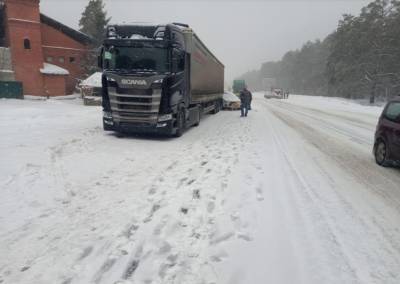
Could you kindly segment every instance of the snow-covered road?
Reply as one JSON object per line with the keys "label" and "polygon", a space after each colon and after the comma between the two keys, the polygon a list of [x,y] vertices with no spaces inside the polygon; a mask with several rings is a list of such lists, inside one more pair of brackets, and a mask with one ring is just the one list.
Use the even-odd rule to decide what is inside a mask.
{"label": "snow-covered road", "polygon": [[344,100],[296,96],[284,101],[263,99],[262,94],[256,94],[249,117],[240,119],[238,112],[229,111],[206,117],[199,127],[190,129],[179,139],[144,137],[118,137],[101,129],[101,110],[96,107],[83,107],[76,101],[0,101],[0,127],[2,135],[0,142],[0,283],[195,283],[237,284],[280,283],[400,283],[400,170],[376,167],[371,152],[374,130],[381,109],[361,106]]}

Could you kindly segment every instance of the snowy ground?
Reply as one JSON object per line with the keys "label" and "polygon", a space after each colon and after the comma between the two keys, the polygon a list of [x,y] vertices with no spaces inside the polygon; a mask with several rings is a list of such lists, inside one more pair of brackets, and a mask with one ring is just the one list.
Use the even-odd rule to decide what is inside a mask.
{"label": "snowy ground", "polygon": [[101,108],[82,106],[79,100],[20,101],[0,100],[0,189],[0,283],[208,283],[238,284],[244,283],[400,283],[400,170],[384,169],[375,165],[371,152],[374,131],[381,108],[361,106],[344,100],[294,96],[287,100],[267,100],[257,93],[249,118],[239,118],[239,113],[229,111],[206,117],[199,127],[191,129],[180,139],[137,137],[119,138],[101,129]]}

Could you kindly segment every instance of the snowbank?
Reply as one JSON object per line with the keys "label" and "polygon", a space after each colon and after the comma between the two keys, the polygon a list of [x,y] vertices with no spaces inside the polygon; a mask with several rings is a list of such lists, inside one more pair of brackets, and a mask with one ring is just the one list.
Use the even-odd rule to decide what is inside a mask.
{"label": "snowbank", "polygon": [[56,96],[52,97],[40,96],[24,95],[24,99],[27,100],[46,100],[50,99],[55,100],[68,100],[80,98],[80,95],[75,93],[76,94],[61,96]]}
{"label": "snowbank", "polygon": [[289,102],[293,104],[326,110],[347,111],[369,114],[375,115],[379,115],[382,111],[383,107],[379,106],[370,106],[362,105],[357,101],[342,98],[332,97],[324,97],[320,96],[314,97],[315,96],[294,95],[290,95]]}
{"label": "snowbank", "polygon": [[[376,117],[380,115],[383,109],[383,106],[376,106],[362,105],[359,101],[342,98],[334,97],[312,96],[290,94],[288,99],[283,101],[295,105],[296,105],[313,109],[334,111],[336,112],[359,113],[370,115]],[[254,95],[260,98],[264,96],[264,93],[258,92],[254,93]]]}

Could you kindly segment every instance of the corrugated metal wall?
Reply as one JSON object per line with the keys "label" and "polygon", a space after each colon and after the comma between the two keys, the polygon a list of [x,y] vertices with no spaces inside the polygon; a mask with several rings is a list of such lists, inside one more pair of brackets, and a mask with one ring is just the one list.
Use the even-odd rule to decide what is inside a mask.
{"label": "corrugated metal wall", "polygon": [[23,89],[22,84],[21,82],[11,81],[10,82],[4,81],[0,81],[0,98],[6,98],[23,99]]}

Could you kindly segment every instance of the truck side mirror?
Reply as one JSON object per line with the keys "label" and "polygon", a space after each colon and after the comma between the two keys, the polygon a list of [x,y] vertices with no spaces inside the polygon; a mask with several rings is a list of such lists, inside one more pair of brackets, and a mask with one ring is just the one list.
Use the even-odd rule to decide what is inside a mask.
{"label": "truck side mirror", "polygon": [[185,67],[185,58],[183,53],[179,58],[178,61],[178,69],[179,71],[183,71]]}
{"label": "truck side mirror", "polygon": [[98,67],[101,69],[103,69],[103,62],[102,57],[100,54],[97,58],[98,62]]}

